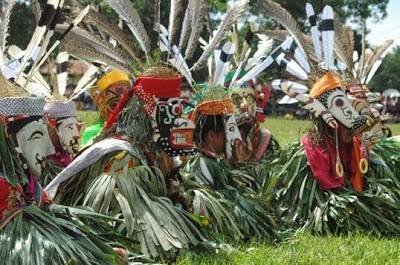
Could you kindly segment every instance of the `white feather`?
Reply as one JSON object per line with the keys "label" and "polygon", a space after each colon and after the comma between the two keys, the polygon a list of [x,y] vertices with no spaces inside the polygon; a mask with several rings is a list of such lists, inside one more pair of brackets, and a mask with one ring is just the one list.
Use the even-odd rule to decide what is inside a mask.
{"label": "white feather", "polygon": [[191,85],[194,81],[189,70],[189,68],[181,53],[176,45],[171,45],[168,40],[168,32],[167,30],[164,26],[160,24],[160,39],[159,46],[161,51],[169,53],[168,54],[168,62],[173,66],[187,79],[190,84]]}
{"label": "white feather", "polygon": [[[323,30],[322,33],[323,46],[324,54],[324,66],[326,70],[334,69],[333,55],[334,39],[334,30]],[[333,8],[328,5],[324,7],[323,12],[323,22],[326,21],[333,21]]]}
{"label": "white feather", "polygon": [[78,83],[74,91],[70,97],[69,99],[72,100],[76,98],[85,91],[86,91],[86,85],[91,82],[93,83],[95,82],[97,78],[95,77],[94,77],[99,68],[95,65],[94,64],[90,64],[89,68],[87,70],[78,82]]}
{"label": "white feather", "polygon": [[259,39],[259,41],[257,45],[257,49],[253,56],[249,59],[248,60],[245,69],[247,71],[259,63],[268,55],[272,48],[273,40],[268,38],[266,35],[262,34],[256,34]]}

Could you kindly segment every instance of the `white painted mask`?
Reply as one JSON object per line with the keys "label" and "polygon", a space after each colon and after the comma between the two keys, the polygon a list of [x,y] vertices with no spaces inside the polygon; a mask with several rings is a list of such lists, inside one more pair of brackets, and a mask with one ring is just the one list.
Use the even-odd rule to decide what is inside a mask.
{"label": "white painted mask", "polygon": [[241,135],[238,127],[236,122],[235,115],[233,114],[228,114],[224,116],[225,127],[226,141],[226,149],[225,147],[226,155],[227,159],[230,159],[232,156],[232,151],[234,147],[235,140],[237,139],[241,141]]}
{"label": "white painted mask", "polygon": [[51,142],[48,132],[47,128],[43,119],[38,119],[40,120],[35,120],[29,123],[20,129],[16,134],[17,143],[19,148],[18,149],[22,154],[25,157],[28,167],[35,176],[40,176],[42,172],[42,163],[46,157],[55,153],[55,149]]}
{"label": "white painted mask", "polygon": [[75,117],[67,117],[69,118],[59,119],[57,121],[57,129],[59,137],[61,142],[70,154],[75,154],[77,153],[79,149],[80,139],[81,138],[79,130],[79,123],[77,118]]}
{"label": "white painted mask", "polygon": [[350,129],[355,133],[359,132],[360,129],[367,123],[367,119],[364,115],[360,115],[354,108],[341,88],[336,88],[321,95],[317,99],[321,101],[331,113],[334,117],[337,120],[341,123],[346,127]]}

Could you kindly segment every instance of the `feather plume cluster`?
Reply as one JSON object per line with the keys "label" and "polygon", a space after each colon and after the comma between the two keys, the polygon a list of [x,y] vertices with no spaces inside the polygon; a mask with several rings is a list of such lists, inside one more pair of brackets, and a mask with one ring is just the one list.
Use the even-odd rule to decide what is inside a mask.
{"label": "feather plume cluster", "polygon": [[235,2],[234,2],[233,6],[227,11],[223,20],[220,24],[215,34],[196,63],[191,67],[191,70],[195,70],[199,69],[204,66],[208,58],[218,45],[228,34],[232,27],[243,14],[245,11],[250,0],[240,0]]}

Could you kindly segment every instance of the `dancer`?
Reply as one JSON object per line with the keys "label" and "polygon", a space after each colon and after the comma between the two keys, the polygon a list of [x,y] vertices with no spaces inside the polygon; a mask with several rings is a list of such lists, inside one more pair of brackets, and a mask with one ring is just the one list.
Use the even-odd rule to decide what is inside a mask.
{"label": "dancer", "polygon": [[[312,38],[315,45],[304,45],[304,34],[300,32],[294,19],[279,5],[271,1],[264,1],[262,7],[269,16],[283,24],[289,30],[298,47],[286,56],[283,51],[275,57],[280,65],[285,66],[285,70],[299,79],[310,81],[311,91],[306,95],[307,89],[300,91],[301,85],[292,81],[278,80],[274,82],[277,89],[281,89],[293,97],[306,103],[306,107],[317,117],[312,128],[303,138],[301,143],[295,143],[286,147],[275,161],[274,165],[277,173],[271,177],[271,181],[265,184],[265,189],[273,192],[265,195],[273,198],[277,216],[283,226],[301,231],[325,234],[330,233],[347,233],[355,231],[364,231],[377,235],[399,235],[398,209],[395,203],[398,199],[399,181],[393,178],[390,184],[380,181],[384,174],[375,174],[376,170],[369,170],[366,148],[362,145],[359,134],[369,129],[379,121],[379,116],[370,108],[360,114],[354,107],[346,94],[339,74],[346,68],[344,56],[334,59],[333,46],[334,34],[332,28],[323,28],[321,46],[317,26],[313,23]],[[333,20],[333,12],[330,6],[325,6],[323,14],[322,23]],[[308,3],[306,10],[314,23],[314,12]],[[306,67],[305,61],[312,63],[310,68]],[[325,47],[322,54],[320,47]],[[287,44],[287,38],[282,45]],[[379,193],[378,189],[386,192]],[[315,59],[304,61],[308,58]]]}

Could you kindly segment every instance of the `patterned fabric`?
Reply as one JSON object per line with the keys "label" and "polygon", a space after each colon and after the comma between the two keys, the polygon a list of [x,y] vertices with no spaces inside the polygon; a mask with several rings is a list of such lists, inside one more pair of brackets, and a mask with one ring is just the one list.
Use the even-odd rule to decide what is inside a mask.
{"label": "patterned fabric", "polygon": [[199,113],[203,115],[220,115],[230,113],[234,113],[232,99],[221,99],[223,100],[205,101],[200,103],[196,107]]}

